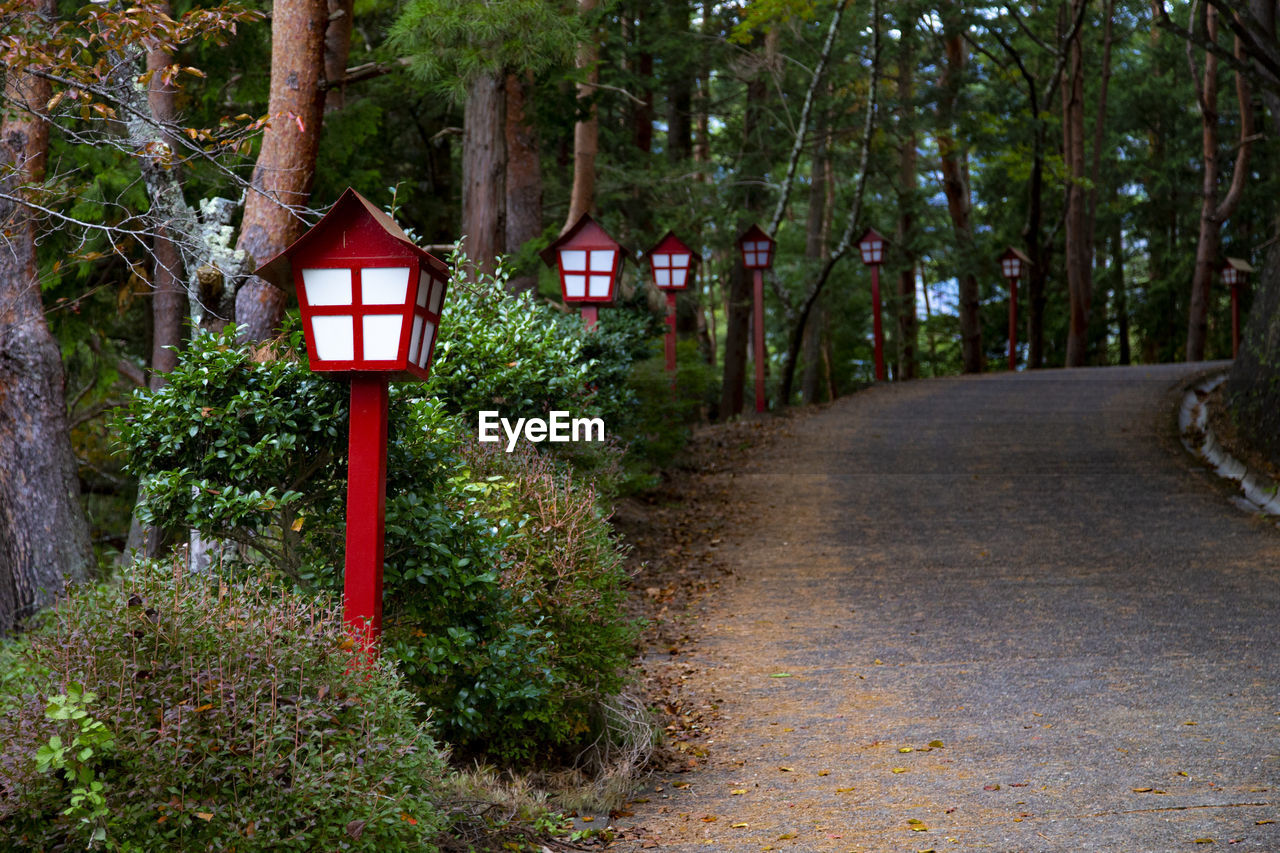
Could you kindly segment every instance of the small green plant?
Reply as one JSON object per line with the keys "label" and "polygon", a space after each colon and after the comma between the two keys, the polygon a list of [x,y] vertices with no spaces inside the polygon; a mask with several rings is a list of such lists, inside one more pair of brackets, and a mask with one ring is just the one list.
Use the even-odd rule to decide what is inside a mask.
{"label": "small green plant", "polygon": [[96,693],[86,690],[79,683],[72,683],[65,694],[53,696],[45,710],[46,720],[70,722],[72,730],[67,743],[60,734],[53,735],[35,754],[36,768],[39,773],[62,772],[66,781],[74,785],[70,793],[70,804],[62,813],[90,827],[89,842],[91,847],[104,841],[107,835],[104,819],[108,814],[103,782],[97,778],[96,765],[114,749],[114,736],[103,723],[89,715],[88,708],[98,697]]}

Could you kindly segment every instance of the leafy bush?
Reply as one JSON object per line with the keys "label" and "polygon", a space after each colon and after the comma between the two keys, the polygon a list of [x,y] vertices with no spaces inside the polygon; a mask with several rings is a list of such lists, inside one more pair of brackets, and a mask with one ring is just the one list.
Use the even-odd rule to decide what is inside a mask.
{"label": "leafy bush", "polygon": [[[616,548],[595,504],[595,493],[548,469],[478,465],[483,456],[465,450],[472,428],[447,411],[443,401],[410,396],[422,386],[396,386],[393,392],[388,455],[384,643],[452,743],[512,761],[567,745],[586,729],[593,692],[617,690],[626,666],[631,631],[621,623],[622,574]],[[300,345],[296,338],[270,351],[235,346],[231,332],[219,339],[198,338],[173,373],[170,386],[154,394],[137,396],[118,427],[129,465],[147,494],[146,516],[163,525],[187,526],[244,544],[247,562],[270,565],[304,587],[340,592],[342,583],[347,404],[343,384],[317,378],[290,355]],[[558,555],[555,569],[563,581],[534,595],[531,582],[512,583],[512,572],[536,547]],[[541,519],[534,494],[558,490],[584,521],[572,528],[544,522],[536,539],[527,531]],[[583,619],[583,601],[567,594],[578,588],[598,590],[590,620]]]}
{"label": "leafy bush", "polygon": [[351,670],[350,643],[334,606],[272,587],[250,576],[237,581],[192,574],[183,566],[140,563],[127,570],[121,587],[82,590],[59,606],[18,652],[31,676],[5,684],[10,700],[0,712],[0,846],[7,850],[83,849],[100,844],[118,850],[344,850],[427,849],[443,823],[433,802],[444,765],[441,754],[415,714],[414,701],[388,663]]}

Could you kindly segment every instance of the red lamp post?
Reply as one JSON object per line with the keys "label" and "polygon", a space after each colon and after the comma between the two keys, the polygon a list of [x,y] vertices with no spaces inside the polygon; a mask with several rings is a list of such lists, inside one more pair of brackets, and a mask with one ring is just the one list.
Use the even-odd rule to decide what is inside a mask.
{"label": "red lamp post", "polygon": [[666,320],[667,330],[665,342],[666,370],[674,374],[676,370],[676,310],[677,292],[687,289],[692,281],[696,265],[701,262],[701,257],[669,231],[647,254],[654,286],[666,294],[667,312]]}
{"label": "red lamp post", "polygon": [[1009,341],[1008,358],[1009,370],[1016,371],[1017,359],[1018,283],[1024,267],[1030,267],[1030,258],[1010,245],[999,259],[1003,275],[1008,282],[1010,293],[1009,321],[1008,334]]}
{"label": "red lamp post", "polygon": [[612,302],[624,254],[619,244],[588,214],[584,215],[539,255],[546,264],[557,268],[561,284],[563,300],[567,303],[582,303],[582,317],[587,329],[594,329],[598,321],[598,304]]}
{"label": "red lamp post", "polygon": [[877,381],[886,381],[887,375],[884,358],[884,351],[879,271],[884,261],[885,238],[870,226],[857,241],[863,263],[871,268],[872,278],[872,299],[875,372]]}
{"label": "red lamp post", "polygon": [[1227,257],[1221,271],[1222,281],[1230,287],[1231,297],[1232,329],[1232,359],[1238,358],[1240,332],[1240,321],[1239,294],[1240,288],[1245,282],[1249,273],[1253,271],[1252,265],[1242,259]]}
{"label": "red lamp post", "polygon": [[296,287],[312,371],[347,377],[351,383],[348,498],[344,586],[344,620],[361,649],[373,656],[381,632],[384,543],[388,381],[428,378],[449,274],[445,263],[413,244],[392,219],[350,188],[315,226],[255,273],[281,288]]}
{"label": "red lamp post", "polygon": [[763,289],[763,270],[771,267],[776,244],[774,240],[756,225],[752,225],[736,242],[742,255],[744,268],[753,271],[753,311],[756,411],[760,413],[766,411],[765,390],[765,363]]}

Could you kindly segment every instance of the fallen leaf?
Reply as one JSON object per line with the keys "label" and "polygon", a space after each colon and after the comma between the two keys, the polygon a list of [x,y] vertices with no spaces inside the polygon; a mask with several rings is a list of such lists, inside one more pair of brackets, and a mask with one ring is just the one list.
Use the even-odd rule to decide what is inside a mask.
{"label": "fallen leaf", "polygon": [[998,784],[985,785],[983,789],[985,791],[995,791],[1000,790],[1001,786]]}
{"label": "fallen leaf", "polygon": [[824,777],[829,775],[831,771],[824,770],[823,771],[819,771],[817,775],[820,777]]}
{"label": "fallen leaf", "polygon": [[780,766],[778,769],[782,772],[794,772],[794,768],[784,766]]}
{"label": "fallen leaf", "polygon": [[897,774],[908,772],[907,768],[900,767],[892,768],[892,773]]}
{"label": "fallen leaf", "polygon": [[207,812],[197,812],[195,816],[205,821],[211,821],[214,817],[213,813]]}
{"label": "fallen leaf", "polygon": [[1139,788],[1135,788],[1131,789],[1134,793],[1149,793],[1153,791],[1153,788],[1149,787],[1143,787]]}
{"label": "fallen leaf", "polygon": [[790,673],[781,672],[779,673],[774,673],[769,676],[772,678],[788,678],[792,677]]}
{"label": "fallen leaf", "polygon": [[1275,821],[1270,819],[1261,820],[1255,821],[1255,825],[1266,825],[1275,823]]}
{"label": "fallen leaf", "polygon": [[940,740],[933,740],[928,743],[929,748],[944,748],[944,743]]}
{"label": "fallen leaf", "polygon": [[843,788],[837,788],[836,791],[838,793],[842,793],[851,792],[856,789],[852,787],[845,787]]}
{"label": "fallen leaf", "polygon": [[913,752],[915,750],[911,747],[902,747],[898,749],[898,752],[904,754]]}
{"label": "fallen leaf", "polygon": [[1194,840],[1194,844],[1210,844],[1215,843],[1213,838],[1199,838]]}
{"label": "fallen leaf", "polygon": [[789,840],[793,839],[797,837],[795,833],[785,833],[778,836],[776,840]]}
{"label": "fallen leaf", "polygon": [[732,824],[731,828],[749,828],[749,824],[744,822]]}
{"label": "fallen leaf", "polygon": [[718,819],[718,817],[713,815],[705,815],[700,819],[704,822],[716,822]]}
{"label": "fallen leaf", "polygon": [[747,789],[736,789],[731,791],[731,795],[743,795],[747,793]]}

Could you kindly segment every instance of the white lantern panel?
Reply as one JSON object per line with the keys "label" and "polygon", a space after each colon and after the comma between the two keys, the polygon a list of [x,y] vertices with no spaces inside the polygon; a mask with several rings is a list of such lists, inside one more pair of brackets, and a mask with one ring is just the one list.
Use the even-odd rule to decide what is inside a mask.
{"label": "white lantern panel", "polygon": [[608,297],[610,289],[611,276],[607,275],[592,275],[590,278],[590,297]]}
{"label": "white lantern panel", "polygon": [[671,284],[675,287],[685,287],[688,274],[688,269],[675,269],[671,271],[672,280]]}
{"label": "white lantern panel", "polygon": [[363,359],[369,361],[394,361],[398,356],[403,318],[401,314],[380,314],[363,316]]}
{"label": "white lantern panel", "polygon": [[438,315],[440,313],[445,287],[444,281],[436,281],[433,287],[429,311]]}
{"label": "white lantern panel", "polygon": [[420,352],[418,356],[417,362],[418,367],[425,369],[427,362],[431,354],[436,330],[435,324],[428,320],[424,322],[424,332]]}
{"label": "white lantern panel", "polygon": [[566,274],[564,277],[564,283],[565,295],[570,298],[580,298],[586,296],[586,276],[582,275]]}
{"label": "white lantern panel", "polygon": [[592,250],[590,259],[591,263],[590,270],[597,273],[612,273],[616,252],[612,250]]}
{"label": "white lantern panel", "polygon": [[313,268],[302,270],[303,281],[307,302],[311,305],[323,306],[334,305],[352,305],[352,271],[347,268]]}
{"label": "white lantern panel", "polygon": [[566,271],[575,272],[581,272],[586,270],[587,258],[587,252],[583,250],[561,250],[559,254],[562,269]]}
{"label": "white lantern panel", "polygon": [[656,254],[652,256],[652,263],[655,268],[666,268],[672,266],[672,255],[666,254]]}
{"label": "white lantern panel", "polygon": [[419,314],[414,316],[410,346],[408,354],[408,362],[417,364],[419,353],[419,347],[424,320]]}
{"label": "white lantern panel", "polygon": [[432,283],[431,277],[424,271],[420,273],[415,302],[418,307],[426,307]]}
{"label": "white lantern panel", "polygon": [[671,265],[675,268],[689,268],[691,255],[687,254],[675,254],[671,256]]}
{"label": "white lantern panel", "polygon": [[758,257],[756,251],[747,251],[745,254],[745,265],[748,267],[754,267],[759,265]]}
{"label": "white lantern panel", "polygon": [[669,287],[672,283],[672,270],[664,268],[655,268],[654,272],[656,285],[660,287]]}
{"label": "white lantern panel", "polygon": [[407,297],[410,269],[406,267],[388,268],[369,267],[361,270],[362,302],[367,305],[404,305]]}
{"label": "white lantern panel", "polygon": [[322,315],[312,317],[313,340],[316,351],[316,358],[322,361],[350,361],[354,359],[354,328],[353,317],[349,315]]}

